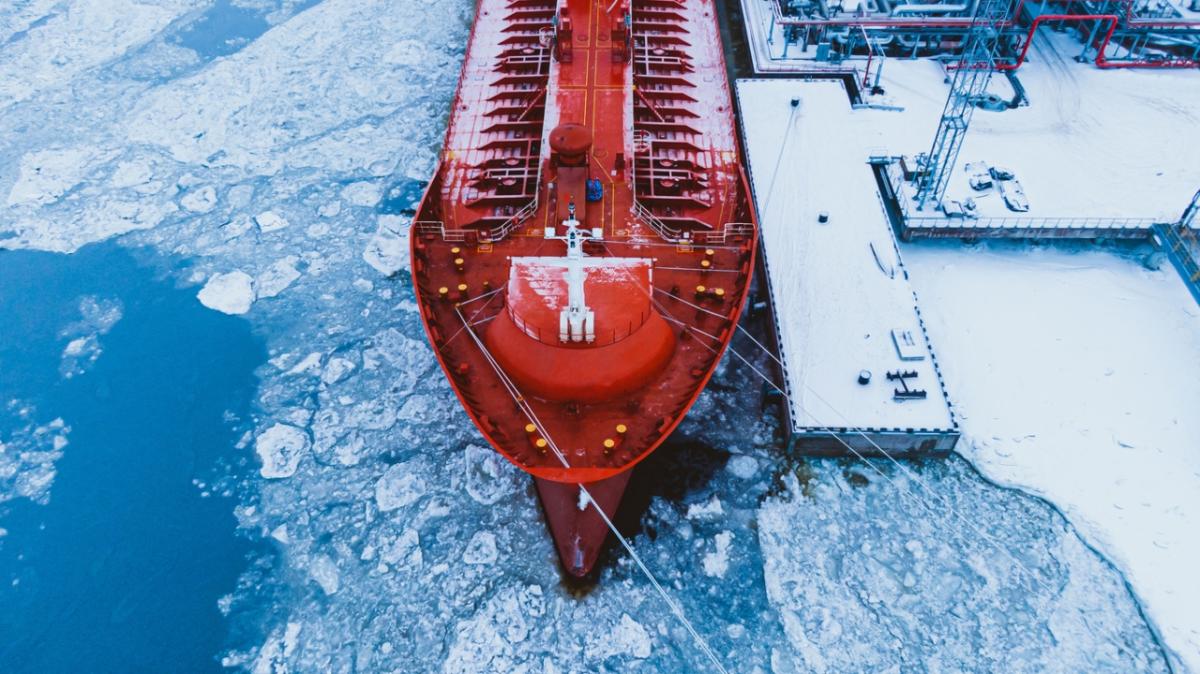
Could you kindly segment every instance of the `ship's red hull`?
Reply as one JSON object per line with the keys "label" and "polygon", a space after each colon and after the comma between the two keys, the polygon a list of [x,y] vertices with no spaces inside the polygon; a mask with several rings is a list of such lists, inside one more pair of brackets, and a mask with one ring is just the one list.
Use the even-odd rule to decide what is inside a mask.
{"label": "ship's red hull", "polygon": [[[581,577],[594,565],[610,529],[595,508],[614,515],[633,468],[663,442],[695,402],[729,342],[748,291],[758,232],[740,163],[713,0],[640,0],[597,3],[586,0],[480,0],[440,165],[420,207],[411,234],[414,283],[423,321],[438,359],[465,410],[495,449],[534,478],[564,569]],[[581,483],[596,500],[581,509]]]}
{"label": "ship's red hull", "polygon": [[[603,510],[609,522],[613,521],[633,471],[626,471],[600,481],[580,484],[558,482],[535,478],[539,498],[563,568],[573,576],[582,577],[593,568],[609,533],[608,524],[595,507],[591,507],[589,500]],[[590,499],[582,496],[581,488],[585,489]]]}

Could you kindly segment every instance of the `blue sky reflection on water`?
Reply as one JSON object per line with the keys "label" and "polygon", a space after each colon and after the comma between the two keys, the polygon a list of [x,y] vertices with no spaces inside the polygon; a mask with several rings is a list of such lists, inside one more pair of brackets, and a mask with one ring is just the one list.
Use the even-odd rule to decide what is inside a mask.
{"label": "blue sky reflection on water", "polygon": [[[216,494],[204,498],[193,479],[206,480],[220,473],[219,465],[236,465],[246,452],[235,449],[236,433],[228,418],[246,418],[257,386],[254,369],[266,359],[265,349],[246,321],[207,310],[196,301],[194,288],[180,288],[113,243],[88,246],[73,256],[0,250],[0,439],[13,431],[11,399],[34,406],[39,423],[61,416],[71,429],[46,506],[22,498],[0,505],[0,526],[9,531],[0,541],[0,667],[3,672],[221,671],[216,657],[229,642],[230,624],[218,611],[217,599],[233,590],[255,547],[235,534],[234,501]],[[123,316],[99,341],[102,354],[83,373],[66,379],[59,370],[66,342],[63,329],[80,319],[80,301],[87,296],[121,304]]]}

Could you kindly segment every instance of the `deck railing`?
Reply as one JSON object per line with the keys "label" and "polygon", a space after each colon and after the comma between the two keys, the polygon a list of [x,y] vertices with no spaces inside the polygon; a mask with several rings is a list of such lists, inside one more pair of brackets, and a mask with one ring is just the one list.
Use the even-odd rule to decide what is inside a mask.
{"label": "deck railing", "polygon": [[505,238],[532,216],[536,212],[538,205],[537,193],[535,191],[534,199],[513,214],[500,224],[488,229],[447,229],[443,221],[425,220],[414,221],[413,225],[416,229],[418,234],[439,236],[446,242],[466,242],[469,236],[474,236],[481,243],[495,243]]}
{"label": "deck railing", "polygon": [[[1007,237],[1019,238],[1031,236],[1036,233],[1050,238],[1071,236],[1071,232],[1086,233],[1119,233],[1149,238],[1152,227],[1159,221],[1153,218],[1107,217],[1074,217],[976,216],[952,217],[945,215],[911,215],[909,200],[903,184],[903,177],[891,161],[883,164],[883,170],[903,220],[901,229],[904,236],[937,236],[977,235],[987,231],[1005,231]],[[878,158],[872,157],[872,163],[881,163]]]}

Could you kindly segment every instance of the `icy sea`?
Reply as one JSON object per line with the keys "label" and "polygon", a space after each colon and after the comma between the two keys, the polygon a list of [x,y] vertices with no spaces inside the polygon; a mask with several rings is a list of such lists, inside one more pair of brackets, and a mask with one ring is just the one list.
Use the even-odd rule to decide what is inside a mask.
{"label": "icy sea", "polygon": [[[700,672],[713,668],[628,556],[613,549],[593,587],[564,586],[529,481],[489,450],[458,407],[424,340],[407,271],[406,224],[436,160],[472,14],[470,0],[10,0],[0,6],[0,672]],[[778,447],[776,423],[746,367],[728,360],[678,433],[639,474],[622,525],[646,562],[731,672],[1165,672],[1163,652],[1122,577],[1041,500],[987,483],[961,458],[898,466],[789,457]]]}

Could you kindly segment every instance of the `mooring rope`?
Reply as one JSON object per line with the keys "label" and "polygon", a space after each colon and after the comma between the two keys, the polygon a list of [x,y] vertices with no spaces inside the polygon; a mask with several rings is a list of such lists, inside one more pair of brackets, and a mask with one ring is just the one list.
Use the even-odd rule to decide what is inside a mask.
{"label": "mooring rope", "polygon": [[[619,530],[582,483],[576,483],[589,504],[596,510],[609,530],[618,540],[676,617],[690,634],[720,674],[729,674],[726,669],[703,637],[696,629],[678,604],[672,598],[635,550],[629,541]],[[463,324],[463,328],[471,337],[502,383],[512,399],[535,426],[564,468],[571,468],[567,459],[525,398],[515,384],[495,359],[478,335],[468,325],[468,321],[457,306],[455,310]]]}
{"label": "mooring rope", "polygon": [[[932,489],[922,477],[907,467],[862,431],[858,429],[851,429],[852,433],[860,436],[884,457],[894,464],[926,493],[937,497],[944,507],[983,540],[999,550],[1035,584],[1052,593],[1056,591],[1020,560],[1004,545],[962,514],[945,498]],[[794,407],[818,424],[816,430],[828,434],[857,458],[911,499],[933,514],[938,514],[929,501],[898,483],[808,410],[801,406],[784,390],[757,367],[730,345],[727,349],[769,386],[780,394]],[[747,336],[782,368],[782,361],[738,324],[738,330]],[[849,423],[846,417],[818,393],[805,384],[805,389],[823,403],[845,422]],[[719,343],[718,337],[688,325],[669,315],[669,319]],[[702,342],[703,346],[716,354],[716,349]]]}

